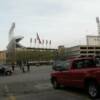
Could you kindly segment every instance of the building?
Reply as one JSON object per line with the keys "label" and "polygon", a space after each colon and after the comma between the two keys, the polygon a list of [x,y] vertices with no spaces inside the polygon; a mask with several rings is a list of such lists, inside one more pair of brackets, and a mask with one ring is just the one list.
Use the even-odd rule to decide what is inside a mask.
{"label": "building", "polygon": [[11,64],[14,63],[18,63],[22,62],[26,63],[30,61],[50,61],[54,59],[57,49],[38,48],[26,47],[22,46],[19,42],[20,41],[24,38],[20,36],[21,37],[14,37],[9,43],[7,47],[7,62]]}
{"label": "building", "polygon": [[[57,49],[38,48],[33,48],[22,46],[19,42],[25,37],[21,36],[14,36],[15,23],[13,22],[9,31],[9,42],[7,46],[7,57],[6,55],[7,59],[7,63],[12,64],[16,64],[18,62],[22,63],[25,62],[25,63],[31,61],[49,61],[54,59],[55,53],[57,50]],[[41,41],[40,40],[38,34],[37,35],[37,40]],[[32,42],[32,38],[30,41],[30,45]],[[51,41],[48,43],[51,44]],[[46,42],[48,42],[47,40]]]}
{"label": "building", "polygon": [[57,49],[53,49],[41,48],[32,48],[28,47],[30,48],[17,48],[16,51],[16,62],[24,61],[26,64],[26,62],[39,61],[50,61],[54,59]]}
{"label": "building", "polygon": [[94,36],[90,35],[92,36],[87,36],[86,38],[87,42],[86,40],[87,44],[88,45],[79,45],[67,48],[66,48],[65,52],[66,51],[65,55],[69,58],[72,57],[79,57],[90,56],[88,57],[93,56],[100,56],[100,36]]}
{"label": "building", "polygon": [[77,45],[79,46],[69,47],[71,48],[66,48],[66,57],[70,57],[68,58],[73,57],[79,57],[90,56],[88,57],[93,56],[100,56],[100,46],[94,45]]}
{"label": "building", "polygon": [[89,35],[85,38],[87,38],[87,45],[94,45],[99,46],[100,44],[100,36],[94,36],[90,35],[92,36]]}
{"label": "building", "polygon": [[0,51],[0,64],[6,63],[6,51]]}

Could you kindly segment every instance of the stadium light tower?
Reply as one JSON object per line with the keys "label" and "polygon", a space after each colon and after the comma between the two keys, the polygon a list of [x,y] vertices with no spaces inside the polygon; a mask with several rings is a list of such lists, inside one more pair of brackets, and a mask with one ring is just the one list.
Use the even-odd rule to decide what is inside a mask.
{"label": "stadium light tower", "polygon": [[98,32],[99,37],[100,35],[100,24],[99,17],[96,17],[97,26]]}

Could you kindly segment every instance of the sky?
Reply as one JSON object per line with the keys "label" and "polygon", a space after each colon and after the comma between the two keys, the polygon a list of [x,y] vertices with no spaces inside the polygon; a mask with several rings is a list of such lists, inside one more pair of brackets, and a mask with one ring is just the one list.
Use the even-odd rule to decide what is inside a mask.
{"label": "sky", "polygon": [[[97,28],[96,19],[97,15],[99,18],[100,14],[100,0],[0,0],[0,50],[5,50],[9,41],[8,40],[8,34],[12,23],[15,22],[15,26],[14,35],[16,36],[20,35],[25,37],[24,38],[21,42],[23,45],[29,47],[30,45],[30,38],[35,39],[36,37],[36,33],[37,31],[41,40],[51,40],[51,48],[56,48],[60,45],[64,45],[65,47],[69,47],[82,44],[86,44],[86,36],[89,35],[97,35]],[[36,46],[33,42],[32,44],[32,47]]]}

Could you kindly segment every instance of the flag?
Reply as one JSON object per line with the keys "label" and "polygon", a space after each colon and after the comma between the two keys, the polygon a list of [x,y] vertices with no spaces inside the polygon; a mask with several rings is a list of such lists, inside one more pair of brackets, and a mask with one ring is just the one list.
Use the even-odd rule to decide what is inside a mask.
{"label": "flag", "polygon": [[41,41],[39,36],[37,32],[37,39],[41,45]]}
{"label": "flag", "polygon": [[51,39],[49,42],[49,45],[51,45]]}
{"label": "flag", "polygon": [[36,45],[36,39],[35,37],[34,42]]}
{"label": "flag", "polygon": [[32,43],[32,38],[30,38],[30,43]]}
{"label": "flag", "polygon": [[46,40],[46,46],[48,44],[48,40]]}
{"label": "flag", "polygon": [[44,40],[42,40],[42,44],[44,45]]}

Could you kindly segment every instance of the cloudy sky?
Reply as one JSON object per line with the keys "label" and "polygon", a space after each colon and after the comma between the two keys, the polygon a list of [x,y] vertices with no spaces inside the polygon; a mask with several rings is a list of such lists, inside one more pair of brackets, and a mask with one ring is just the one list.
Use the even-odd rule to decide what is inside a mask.
{"label": "cloudy sky", "polygon": [[[52,42],[51,48],[57,48],[58,45],[64,45],[67,47],[68,45],[68,47],[81,44],[85,44],[86,37],[84,36],[89,35],[97,35],[97,25],[95,20],[96,16],[100,16],[100,0],[0,0],[0,50],[6,49],[7,43],[8,45],[8,33],[11,26],[12,22],[15,22],[16,24],[15,31],[15,35],[21,35],[25,37],[21,43],[26,46],[30,46],[30,45],[29,41],[32,36],[33,40],[36,36],[36,32],[38,32],[41,39],[47,40],[51,40]],[[32,45],[34,48],[34,43]]]}

